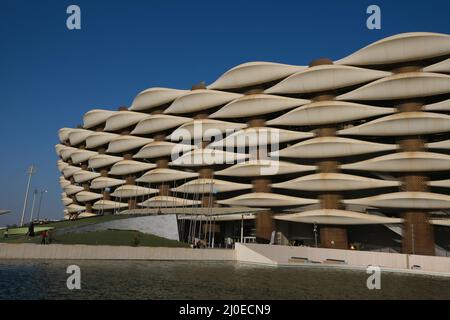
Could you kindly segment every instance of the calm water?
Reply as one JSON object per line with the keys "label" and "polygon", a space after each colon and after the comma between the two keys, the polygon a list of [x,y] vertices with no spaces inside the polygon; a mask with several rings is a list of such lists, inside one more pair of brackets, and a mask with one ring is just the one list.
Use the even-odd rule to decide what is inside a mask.
{"label": "calm water", "polygon": [[[381,290],[367,290],[366,285],[367,275],[362,271],[358,271],[296,267],[273,268],[228,262],[114,261],[0,261],[0,299],[220,299],[439,299],[450,299],[450,278],[383,273],[381,277]],[[81,290],[68,290],[66,286],[66,267],[72,263],[81,267]]]}

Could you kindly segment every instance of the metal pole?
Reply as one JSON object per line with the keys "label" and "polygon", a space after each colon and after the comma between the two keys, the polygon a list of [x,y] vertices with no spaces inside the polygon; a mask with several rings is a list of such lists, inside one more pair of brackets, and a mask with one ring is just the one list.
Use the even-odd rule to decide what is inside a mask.
{"label": "metal pole", "polygon": [[41,190],[40,195],[40,197],[38,207],[37,219],[39,222],[40,217],[40,213],[41,205],[43,194],[49,192],[46,190]]}
{"label": "metal pole", "polygon": [[243,220],[244,215],[242,213],[241,218],[241,237],[240,242],[243,243],[243,226],[244,218]]}
{"label": "metal pole", "polygon": [[20,226],[23,226],[25,212],[26,212],[27,203],[29,190],[30,185],[32,176],[34,174],[35,170],[34,166],[32,164],[28,169],[27,173],[29,174],[28,181],[25,196],[23,209],[20,224]]}
{"label": "metal pole", "polygon": [[32,207],[30,217],[30,223],[32,222],[35,204],[36,194],[37,196],[38,191],[36,188],[33,193]]}
{"label": "metal pole", "polygon": [[317,234],[317,226],[318,225],[314,224],[314,231],[315,241],[315,245],[316,249],[318,247]]}
{"label": "metal pole", "polygon": [[414,256],[415,252],[415,248],[414,248],[415,246],[414,239],[415,241],[414,236],[414,224],[411,224],[412,240],[412,253]]}

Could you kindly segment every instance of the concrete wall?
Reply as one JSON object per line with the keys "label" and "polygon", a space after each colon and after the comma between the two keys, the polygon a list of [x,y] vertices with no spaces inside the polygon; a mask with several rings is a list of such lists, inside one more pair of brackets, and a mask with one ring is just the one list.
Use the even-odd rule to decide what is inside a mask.
{"label": "concrete wall", "polygon": [[272,246],[256,244],[236,244],[236,259],[240,261],[280,265],[289,265],[296,264],[289,260],[294,258],[303,258],[322,264],[334,264],[331,260],[340,260],[344,261],[346,266],[365,268],[369,265],[379,266],[386,269],[395,269],[410,270],[413,265],[418,265],[422,271],[450,274],[450,257],[442,257],[411,255],[392,253],[328,249],[308,247]]}
{"label": "concrete wall", "polygon": [[342,266],[356,268],[365,268],[369,265],[379,266],[385,269],[394,269],[400,271],[410,271],[413,265],[420,266],[420,272],[445,274],[450,276],[450,257],[421,256],[390,253],[315,248],[309,247],[295,247],[272,245],[248,244],[237,244],[235,250],[223,249],[201,249],[179,248],[145,247],[113,246],[65,245],[54,244],[50,245],[22,244],[0,244],[0,259],[69,259],[118,260],[197,260],[236,261],[272,265],[298,265],[298,262],[289,261],[294,257],[306,259],[318,263],[309,265],[316,265],[341,266],[339,263],[329,259],[341,260],[345,262]]}
{"label": "concrete wall", "polygon": [[26,244],[0,244],[0,259],[79,259],[83,260],[96,259],[124,260],[128,259],[133,260],[215,260],[220,261],[231,260],[235,260],[235,255],[233,250],[217,249],[207,249],[174,248],[152,247],[107,246],[73,245],[62,245],[54,244],[48,245]]}
{"label": "concrete wall", "polygon": [[158,236],[173,240],[179,240],[178,228],[176,214],[169,214],[167,215],[161,215],[137,217],[131,217],[127,219],[121,219],[100,223],[78,227],[62,230],[60,232],[69,233],[75,232],[76,233],[98,231],[111,229],[122,230],[133,230],[148,234],[152,234]]}

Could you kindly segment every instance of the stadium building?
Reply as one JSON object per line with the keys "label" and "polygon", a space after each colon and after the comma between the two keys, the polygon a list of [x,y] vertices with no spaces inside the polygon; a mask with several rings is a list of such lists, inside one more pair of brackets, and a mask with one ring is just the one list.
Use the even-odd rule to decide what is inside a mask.
{"label": "stadium building", "polygon": [[392,251],[429,255],[446,255],[450,250],[450,114],[450,35],[418,32],[401,34],[377,41],[337,61],[321,57],[304,66],[267,62],[248,62],[232,68],[209,85],[199,84],[187,90],[154,87],[140,92],[129,106],[111,110],[94,109],[84,114],[82,127],[60,129],[56,149],[66,219],[107,214],[177,214],[181,240],[204,239],[210,246],[222,244],[227,237],[242,241],[269,242],[283,244],[292,243],[329,248]]}

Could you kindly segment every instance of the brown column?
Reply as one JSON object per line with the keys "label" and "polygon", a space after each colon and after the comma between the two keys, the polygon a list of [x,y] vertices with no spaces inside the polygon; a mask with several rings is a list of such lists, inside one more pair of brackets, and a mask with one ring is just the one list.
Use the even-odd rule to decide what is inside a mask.
{"label": "brown column", "polygon": [[329,226],[325,227],[320,227],[320,236],[321,246],[325,248],[344,249],[348,249],[347,232],[345,228],[339,227],[334,227]]}
{"label": "brown column", "polygon": [[[272,212],[271,210],[267,210],[262,212],[258,212],[255,219],[256,237],[256,241],[259,243],[270,243],[272,233],[275,229],[275,225]],[[258,192],[271,193],[271,181],[272,180],[260,178],[252,180],[253,192]]]}
{"label": "brown column", "polygon": [[429,214],[421,211],[408,211],[403,214],[404,221],[403,240],[403,253],[422,255],[434,255],[435,251],[434,238],[432,225],[429,222]]}
{"label": "brown column", "polygon": [[268,243],[270,242],[272,233],[275,229],[275,225],[272,213],[269,209],[268,211],[258,212],[256,215],[255,221],[256,233],[256,239],[257,243]]}
{"label": "brown column", "polygon": [[[347,230],[345,226],[325,225],[320,227],[320,237],[321,247],[339,249],[348,249]],[[337,193],[323,193],[319,195],[320,205],[322,209],[342,209],[342,196]],[[339,162],[333,159],[325,159],[317,163],[319,173],[334,173],[339,172]],[[337,130],[333,127],[324,127],[318,129],[317,134],[318,137],[334,136]]]}
{"label": "brown column", "polygon": [[[433,228],[429,221],[429,213],[423,210],[416,210],[412,207],[411,210],[404,211],[402,215],[404,220],[402,246],[403,253],[423,255],[435,255],[435,249]],[[428,192],[427,177],[425,173],[408,173],[402,176],[402,191],[419,192]],[[398,142],[402,151],[413,152],[426,151],[425,141],[419,137],[407,137]],[[399,105],[398,110],[400,112],[420,111],[422,107],[421,103],[408,102]]]}

